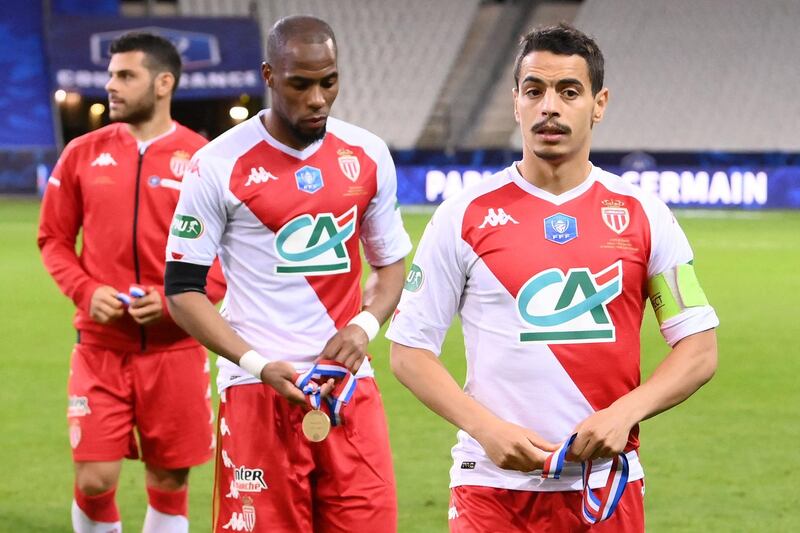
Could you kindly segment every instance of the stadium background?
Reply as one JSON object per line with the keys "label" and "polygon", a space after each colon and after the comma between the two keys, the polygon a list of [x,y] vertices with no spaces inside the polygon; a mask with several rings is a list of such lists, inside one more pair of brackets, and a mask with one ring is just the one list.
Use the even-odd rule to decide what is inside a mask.
{"label": "stadium background", "polygon": [[[104,96],[105,44],[118,32],[133,28],[156,28],[179,44],[188,65],[172,111],[176,119],[212,137],[237,123],[236,113],[253,113],[266,104],[258,72],[264,32],[279,16],[311,12],[331,22],[340,46],[341,91],[332,114],[373,130],[391,145],[398,167],[399,194],[408,228],[416,243],[435,203],[520,157],[520,141],[511,106],[512,64],[517,36],[532,26],[566,20],[595,37],[606,55],[606,84],[611,90],[609,112],[596,130],[592,161],[656,193],[673,206],[694,247],[699,276],[719,314],[720,369],[714,380],[684,405],[643,424],[642,454],[647,474],[648,531],[791,531],[800,529],[799,499],[791,481],[800,464],[793,445],[800,438],[796,298],[800,287],[800,135],[800,70],[796,58],[800,45],[800,3],[795,0],[562,0],[556,1],[392,0],[19,0],[0,3],[0,251],[0,334],[3,338],[0,397],[0,531],[68,531],[72,477],[64,409],[72,308],[43,270],[35,245],[38,194],[64,142],[108,122]],[[372,344],[389,419],[400,496],[401,531],[446,531],[448,452],[455,430],[425,410],[389,374],[384,340]],[[118,495],[126,530],[140,529],[146,500],[138,465],[127,463]],[[191,510],[194,531],[206,531],[210,513],[211,469],[208,465],[192,473]],[[647,376],[667,350],[648,311],[643,330],[643,375]],[[444,361],[460,381],[464,377],[463,348],[456,326],[446,340]]]}

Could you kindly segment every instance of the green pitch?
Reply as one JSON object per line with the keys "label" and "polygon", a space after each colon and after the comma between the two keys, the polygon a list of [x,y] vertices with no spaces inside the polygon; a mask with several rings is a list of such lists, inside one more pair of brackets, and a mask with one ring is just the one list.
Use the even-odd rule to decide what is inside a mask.
{"label": "green pitch", "polygon": [[[719,330],[720,366],[715,379],[685,404],[643,424],[641,454],[648,475],[646,501],[648,532],[800,531],[799,501],[793,481],[800,464],[795,448],[800,436],[800,387],[797,380],[798,365],[796,300],[800,290],[800,212],[736,213],[681,212],[679,218],[694,247],[698,276],[723,323]],[[42,268],[35,242],[38,201],[0,200],[0,292],[2,349],[0,400],[0,532],[69,532],[72,477],[65,411],[68,358],[74,335],[70,323],[72,307]],[[422,407],[389,373],[386,342],[379,337],[371,346],[389,420],[398,482],[401,532],[446,532],[449,456],[455,430]],[[140,531],[146,503],[141,464],[127,461],[117,495],[126,531]],[[211,464],[194,470],[190,481],[192,531],[209,531],[212,476]],[[643,374],[648,375],[667,350],[648,308],[643,332]],[[443,360],[460,381],[464,375],[463,346],[456,329],[447,337]],[[417,242],[429,214],[405,214],[406,225]]]}

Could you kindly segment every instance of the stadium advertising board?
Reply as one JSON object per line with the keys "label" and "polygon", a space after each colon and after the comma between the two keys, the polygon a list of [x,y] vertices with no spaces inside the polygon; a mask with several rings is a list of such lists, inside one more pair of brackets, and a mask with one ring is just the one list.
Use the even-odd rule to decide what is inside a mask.
{"label": "stadium advertising board", "polygon": [[182,56],[184,67],[176,99],[236,97],[242,94],[263,95],[260,65],[262,59],[259,29],[255,21],[244,18],[156,18],[78,17],[64,17],[53,28],[49,36],[49,49],[53,87],[78,92],[86,96],[106,97],[104,87],[108,79],[107,67],[109,59],[108,48],[111,41],[123,33],[134,30],[147,31],[159,34],[173,42]]}
{"label": "stadium advertising board", "polygon": [[[760,209],[764,208],[787,208],[800,209],[800,166],[762,167],[694,167],[663,167],[642,171],[627,170],[617,167],[603,167],[609,171],[619,175],[623,179],[657,195],[668,204],[677,207]],[[497,167],[400,165],[397,169],[398,175],[398,199],[401,204],[436,204],[481,181],[501,169]]]}

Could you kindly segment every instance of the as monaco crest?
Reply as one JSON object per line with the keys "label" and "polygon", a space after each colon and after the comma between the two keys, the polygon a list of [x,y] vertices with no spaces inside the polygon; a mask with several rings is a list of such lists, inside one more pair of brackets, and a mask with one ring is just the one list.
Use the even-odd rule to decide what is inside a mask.
{"label": "as monaco crest", "polygon": [[601,212],[604,223],[613,231],[619,235],[623,233],[629,224],[629,213],[627,208],[623,207],[624,203],[620,200],[605,200],[601,203],[605,206],[601,208]]}
{"label": "as monaco crest", "polygon": [[170,170],[176,177],[181,178],[187,169],[189,165],[190,159],[190,153],[183,151],[176,151],[170,161]]}
{"label": "as monaco crest", "polygon": [[339,154],[338,161],[340,169],[347,178],[354,182],[357,180],[360,174],[360,163],[357,157],[353,155],[350,150],[339,150],[338,153]]}
{"label": "as monaco crest", "polygon": [[251,497],[245,497],[241,499],[243,503],[242,508],[246,531],[250,532],[254,530],[256,519],[256,515],[254,506],[252,505],[253,501]]}

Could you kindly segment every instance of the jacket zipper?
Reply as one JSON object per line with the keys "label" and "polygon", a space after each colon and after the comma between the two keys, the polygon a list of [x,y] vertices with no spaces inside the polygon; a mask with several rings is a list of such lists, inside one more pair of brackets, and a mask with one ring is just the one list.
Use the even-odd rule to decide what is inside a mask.
{"label": "jacket zipper", "polygon": [[[135,186],[135,194],[133,224],[133,257],[135,273],[135,277],[137,285],[141,283],[140,265],[139,262],[137,241],[138,227],[138,217],[140,194],[140,182],[143,159],[146,149],[139,151],[137,148],[138,154],[138,161]],[[140,325],[140,343],[142,352],[146,351],[147,344],[145,327]]]}

